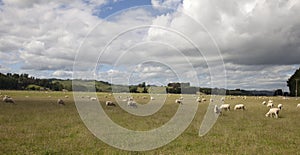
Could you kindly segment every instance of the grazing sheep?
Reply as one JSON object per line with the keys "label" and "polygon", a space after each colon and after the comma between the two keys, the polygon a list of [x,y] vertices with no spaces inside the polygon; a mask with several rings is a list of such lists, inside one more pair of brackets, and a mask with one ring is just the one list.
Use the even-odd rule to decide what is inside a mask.
{"label": "grazing sheep", "polygon": [[133,97],[127,97],[128,102],[129,101],[133,101]]}
{"label": "grazing sheep", "polygon": [[5,95],[3,99],[3,102],[8,103],[13,103],[14,104],[15,103],[13,99],[10,97],[6,95]]}
{"label": "grazing sheep", "polygon": [[177,99],[176,98],[175,103],[182,104],[183,104],[181,99]]}
{"label": "grazing sheep", "polygon": [[137,105],[135,101],[128,101],[127,104],[127,106],[132,107],[138,108],[137,107]]}
{"label": "grazing sheep", "polygon": [[57,102],[57,104],[61,105],[65,105],[64,101],[62,99],[58,99]]}
{"label": "grazing sheep", "polygon": [[225,100],[224,96],[223,98],[222,96],[221,101],[224,102]]}
{"label": "grazing sheep", "polygon": [[282,104],[278,104],[278,108],[281,109],[283,108],[283,105]]}
{"label": "grazing sheep", "polygon": [[92,101],[96,101],[98,99],[95,97],[90,97],[91,102]]}
{"label": "grazing sheep", "polygon": [[197,102],[201,102],[201,98],[199,96],[196,100]]}
{"label": "grazing sheep", "polygon": [[205,102],[207,100],[204,98],[202,98],[201,102]]}
{"label": "grazing sheep", "polygon": [[185,98],[181,97],[178,99],[182,100]]}
{"label": "grazing sheep", "polygon": [[69,98],[68,94],[67,96],[66,94],[65,98]]}
{"label": "grazing sheep", "polygon": [[111,101],[106,101],[106,106],[116,106],[116,104]]}
{"label": "grazing sheep", "polygon": [[235,104],[234,110],[240,109],[245,110],[245,106],[242,104],[237,104],[236,106]]}
{"label": "grazing sheep", "polygon": [[280,108],[271,108],[265,115],[266,117],[270,117],[268,116],[272,117],[274,115],[275,118],[278,118],[278,113],[279,115]]}
{"label": "grazing sheep", "polygon": [[300,104],[296,104],[298,105],[295,107],[300,108]]}
{"label": "grazing sheep", "polygon": [[229,111],[230,109],[230,104],[222,104],[220,107],[220,109],[223,109]]}
{"label": "grazing sheep", "polygon": [[274,105],[272,102],[270,102],[267,104],[267,108],[268,107],[272,108]]}
{"label": "grazing sheep", "polygon": [[154,96],[153,98],[151,95],[150,100],[154,100]]}
{"label": "grazing sheep", "polygon": [[266,105],[266,101],[264,101],[263,100],[262,105]]}
{"label": "grazing sheep", "polygon": [[222,112],[220,108],[216,105],[214,107],[214,112],[217,114],[221,114]]}

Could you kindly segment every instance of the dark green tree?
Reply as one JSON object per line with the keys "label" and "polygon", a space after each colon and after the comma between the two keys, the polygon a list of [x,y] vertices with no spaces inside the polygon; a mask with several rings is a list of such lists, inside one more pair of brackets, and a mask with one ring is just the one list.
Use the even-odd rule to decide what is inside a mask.
{"label": "dark green tree", "polygon": [[300,68],[298,69],[297,69],[293,75],[289,78],[287,82],[287,86],[289,87],[291,97],[292,96],[296,96],[296,92],[297,92],[297,96],[300,96],[300,88],[299,90],[300,84]]}

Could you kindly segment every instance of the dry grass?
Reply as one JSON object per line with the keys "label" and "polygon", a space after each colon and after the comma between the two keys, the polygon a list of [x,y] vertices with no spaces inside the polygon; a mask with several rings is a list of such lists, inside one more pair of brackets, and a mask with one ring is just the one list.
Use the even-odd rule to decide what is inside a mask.
{"label": "dry grass", "polygon": [[[202,120],[207,108],[208,102],[199,104],[197,113],[193,121],[186,131],[175,140],[167,145],[152,151],[142,152],[132,152],[120,150],[112,147],[104,143],[92,135],[82,122],[78,114],[72,97],[72,93],[52,92],[47,93],[43,92],[9,91],[1,91],[2,95],[7,94],[14,98],[17,104],[13,105],[0,102],[0,154],[295,154],[299,154],[300,138],[300,108],[296,109],[296,105],[300,102],[294,99],[284,100],[278,97],[273,99],[276,105],[282,103],[284,107],[280,114],[280,119],[267,118],[263,115],[268,111],[267,107],[262,105],[261,102],[268,99],[257,99],[254,97],[249,97],[245,100],[238,98],[231,100],[225,100],[233,106],[238,103],[244,103],[247,109],[246,111],[233,111],[225,112],[219,118],[217,122],[208,134],[202,137],[198,137],[198,131]],[[133,116],[125,112],[119,107],[107,107],[103,106],[107,114],[116,122],[120,125],[129,129],[142,130],[149,130],[161,126],[171,118],[176,111],[178,106],[173,102],[178,96],[172,95],[160,111],[153,115],[148,117],[139,117]],[[145,94],[134,94],[135,98],[140,102],[147,103],[149,100],[149,95]],[[113,96],[106,94],[99,93],[98,96],[102,105],[107,100],[113,100]],[[55,103],[59,97],[66,101],[66,106],[60,106]],[[147,96],[147,99],[143,99],[137,96]],[[64,98],[66,94],[70,98]]]}

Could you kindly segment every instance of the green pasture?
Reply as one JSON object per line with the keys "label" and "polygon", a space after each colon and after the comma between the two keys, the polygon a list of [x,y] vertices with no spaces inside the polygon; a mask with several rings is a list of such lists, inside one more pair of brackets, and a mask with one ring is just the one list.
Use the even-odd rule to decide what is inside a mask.
{"label": "green pasture", "polygon": [[[154,150],[142,152],[132,152],[118,149],[110,146],[101,141],[90,132],[81,120],[75,105],[72,92],[18,91],[0,91],[2,96],[7,95],[11,96],[14,100],[16,104],[10,104],[0,101],[0,154],[300,154],[300,108],[295,108],[300,101],[294,98],[284,99],[281,97],[271,97],[277,107],[279,103],[283,104],[283,109],[280,111],[278,119],[265,117],[265,113],[269,110],[266,106],[261,104],[264,100],[267,101],[270,97],[248,97],[244,99],[240,96],[233,99],[226,97],[225,103],[231,103],[231,111],[224,111],[208,134],[202,137],[198,136],[199,129],[209,103],[209,96],[204,96],[208,101],[199,104],[196,115],[189,127],[178,137],[170,143],[160,148]],[[134,130],[150,130],[161,126],[170,120],[175,113],[178,107],[174,102],[180,95],[169,95],[164,105],[158,112],[153,115],[145,117],[139,117],[131,115],[119,107],[104,107],[105,101],[110,100],[115,101],[114,95],[106,93],[96,93],[107,114],[113,121],[126,128]],[[138,103],[147,104],[150,98],[149,94],[132,94]],[[233,110],[234,104],[243,103],[246,107],[245,111],[237,110]],[[55,104],[59,98],[64,100],[66,104],[65,106]],[[83,97],[89,102],[85,95]]]}

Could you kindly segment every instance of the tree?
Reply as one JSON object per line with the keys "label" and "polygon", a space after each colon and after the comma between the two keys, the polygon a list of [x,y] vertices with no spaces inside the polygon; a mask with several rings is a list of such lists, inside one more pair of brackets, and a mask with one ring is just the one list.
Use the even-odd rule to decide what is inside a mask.
{"label": "tree", "polygon": [[282,89],[278,89],[274,92],[274,96],[283,96],[283,92]]}
{"label": "tree", "polygon": [[[296,96],[296,91],[297,93],[297,96],[300,96],[300,88],[299,90],[300,84],[300,68],[298,69],[297,69],[293,75],[289,78],[287,82],[287,86],[289,87],[291,97],[292,96]],[[297,91],[296,90],[297,88]]]}

